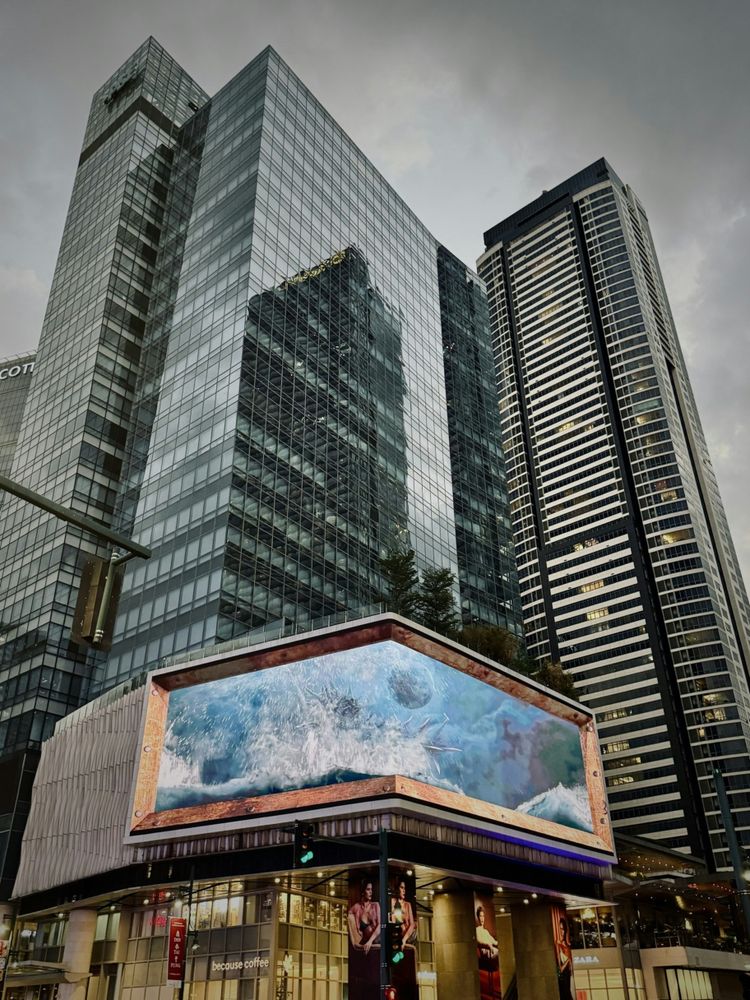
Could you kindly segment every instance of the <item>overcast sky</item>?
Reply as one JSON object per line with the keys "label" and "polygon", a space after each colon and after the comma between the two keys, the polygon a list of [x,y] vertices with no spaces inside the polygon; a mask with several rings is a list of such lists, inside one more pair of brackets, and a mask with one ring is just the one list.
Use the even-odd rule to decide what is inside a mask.
{"label": "overcast sky", "polygon": [[0,358],[36,347],[91,95],[150,33],[212,94],[267,44],[272,43],[440,240],[471,265],[482,250],[482,231],[602,154],[638,193],[647,210],[697,399],[746,579],[750,582],[750,471],[746,462],[750,399],[746,386],[750,300],[750,176],[750,3],[746,0],[385,0],[278,0],[274,3],[233,0],[1,0],[0,23]]}

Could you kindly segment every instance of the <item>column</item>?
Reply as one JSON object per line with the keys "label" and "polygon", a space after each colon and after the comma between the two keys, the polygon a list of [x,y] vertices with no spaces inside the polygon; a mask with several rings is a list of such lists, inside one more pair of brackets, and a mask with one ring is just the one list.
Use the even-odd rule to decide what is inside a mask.
{"label": "column", "polygon": [[480,994],[475,930],[474,895],[470,892],[436,894],[433,900],[433,937],[435,952],[438,1000],[454,1000],[459,997],[463,1000],[478,999]]}
{"label": "column", "polygon": [[97,918],[97,910],[84,908],[70,911],[63,955],[63,963],[66,974],[72,981],[61,983],[58,990],[58,1000],[85,1000],[89,972]]}
{"label": "column", "polygon": [[518,1000],[561,1000],[557,971],[557,963],[553,930],[551,905],[543,903],[512,906],[513,941],[515,956]]}
{"label": "column", "polygon": [[499,960],[502,977],[503,989],[507,988],[516,973],[512,921],[510,914],[497,915],[495,922],[499,951]]}

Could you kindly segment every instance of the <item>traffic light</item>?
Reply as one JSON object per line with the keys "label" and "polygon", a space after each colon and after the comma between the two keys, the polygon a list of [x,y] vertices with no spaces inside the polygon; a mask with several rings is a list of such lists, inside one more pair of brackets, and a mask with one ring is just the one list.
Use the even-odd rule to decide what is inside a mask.
{"label": "traffic light", "polygon": [[294,863],[294,867],[305,867],[311,864],[314,860],[314,846],[315,826],[311,824],[296,824],[294,832],[294,848],[295,852]]}
{"label": "traffic light", "polygon": [[402,938],[402,928],[400,924],[393,922],[386,923],[386,952],[387,962],[392,965],[397,965],[405,958],[404,954]]}
{"label": "traffic light", "polygon": [[389,985],[384,988],[384,1000],[398,1000],[398,992],[396,986]]}

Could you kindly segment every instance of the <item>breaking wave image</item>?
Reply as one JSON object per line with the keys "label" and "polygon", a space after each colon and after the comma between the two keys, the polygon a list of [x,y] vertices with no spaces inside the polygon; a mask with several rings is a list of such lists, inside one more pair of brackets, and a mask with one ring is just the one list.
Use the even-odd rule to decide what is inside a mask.
{"label": "breaking wave image", "polygon": [[171,693],[157,789],[156,811],[399,774],[452,792],[522,811],[580,830],[593,830],[588,800],[578,794],[585,784],[578,728],[417,651],[389,640],[359,649],[346,650],[181,689]]}
{"label": "breaking wave image", "polygon": [[553,821],[583,831],[592,831],[591,816],[588,791],[585,785],[568,788],[559,783],[554,787],[517,806],[517,811],[539,818]]}

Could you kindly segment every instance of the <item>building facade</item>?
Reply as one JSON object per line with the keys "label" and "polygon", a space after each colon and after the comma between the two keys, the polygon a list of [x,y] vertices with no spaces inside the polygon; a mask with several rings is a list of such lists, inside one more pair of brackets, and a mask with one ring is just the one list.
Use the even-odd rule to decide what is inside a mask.
{"label": "building facade", "polygon": [[601,159],[488,231],[478,269],[488,285],[508,479],[526,633],[533,654],[559,659],[574,677],[580,698],[597,713],[615,829],[704,857],[719,870],[730,863],[712,771],[718,767],[725,776],[736,831],[743,845],[750,846],[750,731],[748,681],[748,603],[673,322],[645,211],[635,195]]}
{"label": "building facade", "polygon": [[[134,433],[127,456],[117,525],[154,550],[153,560],[129,568],[114,645],[97,690],[110,686],[165,656],[235,638],[373,610],[385,590],[377,560],[391,548],[414,548],[418,564],[450,567],[459,579],[463,613],[518,629],[512,554],[506,525],[503,549],[484,531],[484,546],[494,554],[470,572],[471,554],[457,536],[456,490],[482,504],[479,484],[462,477],[461,454],[451,447],[452,417],[447,391],[467,399],[472,386],[446,380],[443,339],[477,280],[464,270],[455,283],[438,282],[438,260],[448,260],[437,242],[273,50],[268,49],[225,86],[185,130],[175,153],[175,173],[187,179],[168,227],[179,244],[179,269],[169,245],[157,267],[165,298],[145,333],[144,369],[134,410],[150,419]],[[463,350],[489,351],[486,310],[479,306],[472,319],[452,334]],[[493,409],[494,387],[486,379],[478,391],[485,411]],[[502,461],[497,446],[485,464],[502,485]]]}
{"label": "building facade", "polygon": [[[0,759],[27,760],[63,716],[92,697],[169,657],[249,635],[258,639],[323,621],[357,617],[379,607],[385,587],[378,560],[391,549],[414,548],[418,565],[452,569],[463,618],[503,625],[520,635],[517,592],[491,373],[491,344],[481,281],[446,252],[274,51],[266,49],[210,99],[152,38],[94,95],[38,355],[39,380],[30,394],[12,478],[148,546],[152,558],[127,566],[110,655],[75,640],[71,628],[85,560],[110,553],[92,537],[9,498],[2,527],[0,605],[7,628],[0,649]],[[10,792],[5,810],[21,828],[25,806]],[[480,357],[483,376],[474,382],[467,372]]]}
{"label": "building facade", "polygon": [[0,360],[0,475],[8,476],[10,473],[23,415],[26,398],[28,394],[34,369],[35,353]]}
{"label": "building facade", "polygon": [[[383,997],[382,964],[400,1000],[436,1000],[449,995],[488,1000],[558,1000],[577,995],[569,931],[578,913],[601,903],[603,881],[611,875],[612,840],[593,718],[581,706],[402,618],[388,614],[178,663],[120,685],[63,719],[43,748],[15,891],[18,908],[5,996],[11,1000],[172,1000],[167,960],[173,957],[172,919],[184,920],[181,978],[185,997],[207,1000],[374,1000]],[[403,958],[391,963],[383,922],[397,926]],[[641,971],[630,966],[631,1000],[645,1000]],[[611,906],[602,915],[603,934],[615,935]],[[304,857],[296,848],[298,827],[307,828]],[[609,1000],[624,1000],[623,973]]]}

